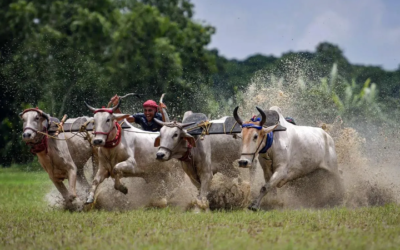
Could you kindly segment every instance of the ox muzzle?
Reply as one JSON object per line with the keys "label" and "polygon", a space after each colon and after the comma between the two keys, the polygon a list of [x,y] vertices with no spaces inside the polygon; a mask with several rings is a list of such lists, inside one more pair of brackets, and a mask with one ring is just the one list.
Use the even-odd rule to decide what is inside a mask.
{"label": "ox muzzle", "polygon": [[35,140],[35,138],[37,134],[37,130],[33,128],[27,127],[25,127],[23,131],[22,136],[23,141],[28,142],[28,141],[32,141],[34,138]]}
{"label": "ox muzzle", "polygon": [[101,147],[105,145],[105,140],[100,138],[95,138],[93,141],[93,145],[97,147]]}
{"label": "ox muzzle", "polygon": [[251,167],[252,163],[252,161],[248,159],[242,157],[242,159],[241,157],[238,161],[239,167],[243,168],[247,168]]}
{"label": "ox muzzle", "polygon": [[166,161],[170,160],[171,156],[171,152],[167,149],[162,147],[160,147],[156,154],[156,159],[159,161]]}

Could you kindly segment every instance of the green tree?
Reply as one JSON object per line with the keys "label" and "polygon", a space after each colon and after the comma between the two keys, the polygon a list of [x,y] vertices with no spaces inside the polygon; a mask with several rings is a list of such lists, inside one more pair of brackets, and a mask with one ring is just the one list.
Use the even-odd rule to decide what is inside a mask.
{"label": "green tree", "polygon": [[[2,134],[18,133],[17,137],[13,137],[11,144],[16,146],[2,149],[2,156],[7,156],[4,162],[21,161],[11,152],[16,152],[20,144],[19,131],[12,131],[22,126],[16,114],[27,106],[38,106],[54,116],[60,117],[64,112],[73,117],[90,113],[83,104],[83,100],[87,100],[95,106],[105,105],[114,93],[140,92],[144,94],[142,99],[135,100],[136,107],[145,99],[159,97],[162,92],[167,92],[171,116],[179,115],[203,99],[196,97],[196,89],[200,86],[210,84],[211,75],[215,70],[214,55],[205,49],[214,30],[211,26],[205,26],[191,21],[192,5],[187,1],[170,1],[167,5],[160,1],[109,1],[105,0],[93,1],[45,1],[37,0],[28,2],[22,1],[2,2],[2,8],[0,15],[2,21],[0,34],[1,40],[0,74],[1,80],[1,104],[8,107],[9,112],[1,116],[2,125]],[[127,102],[123,104],[127,112],[133,112]]]}

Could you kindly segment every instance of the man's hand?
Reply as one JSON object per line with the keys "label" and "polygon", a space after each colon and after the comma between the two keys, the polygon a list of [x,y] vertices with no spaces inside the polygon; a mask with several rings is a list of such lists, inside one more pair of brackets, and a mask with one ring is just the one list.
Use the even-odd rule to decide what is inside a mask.
{"label": "man's hand", "polygon": [[117,94],[110,99],[110,103],[114,106],[116,106],[118,103],[120,99],[118,95]]}

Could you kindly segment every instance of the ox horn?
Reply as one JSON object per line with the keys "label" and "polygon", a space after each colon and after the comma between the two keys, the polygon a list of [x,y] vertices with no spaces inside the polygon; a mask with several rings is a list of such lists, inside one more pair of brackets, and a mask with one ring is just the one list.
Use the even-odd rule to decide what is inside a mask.
{"label": "ox horn", "polygon": [[196,123],[197,122],[190,122],[188,123],[184,123],[180,125],[182,128],[182,129],[186,127],[190,126]]}
{"label": "ox horn", "polygon": [[41,115],[46,118],[49,123],[50,121],[50,115],[44,112],[42,112]]}
{"label": "ox horn", "polygon": [[258,107],[255,108],[259,111],[259,114],[260,112],[262,118],[260,124],[260,126],[263,126],[266,121],[266,115],[264,111]]}
{"label": "ox horn", "polygon": [[164,122],[156,118],[154,118],[154,121],[158,124],[162,126],[163,126],[167,123],[165,122]]}
{"label": "ox horn", "polygon": [[91,106],[85,101],[84,100],[85,105],[93,112],[95,112],[97,109]]}
{"label": "ox horn", "polygon": [[237,111],[238,111],[239,106],[238,106],[234,109],[233,114],[235,119],[239,125],[243,125],[241,124],[243,123],[241,119],[238,115]]}
{"label": "ox horn", "polygon": [[119,99],[117,105],[112,108],[113,113],[116,109],[118,109],[121,103],[121,99]]}

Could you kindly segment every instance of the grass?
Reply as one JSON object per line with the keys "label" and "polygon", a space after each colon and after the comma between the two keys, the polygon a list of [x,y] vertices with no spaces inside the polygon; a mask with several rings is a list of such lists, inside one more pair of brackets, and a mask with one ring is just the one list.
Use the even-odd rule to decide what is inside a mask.
{"label": "grass", "polygon": [[73,213],[49,208],[44,201],[44,196],[52,185],[45,172],[26,172],[10,169],[0,169],[0,249],[198,249],[393,249],[397,249],[400,244],[400,207],[394,204],[378,207],[354,209],[338,208],[327,210],[293,210],[252,212],[248,211],[224,211],[195,214],[191,212],[184,212],[173,208],[149,210],[143,209],[125,212],[90,211]]}

